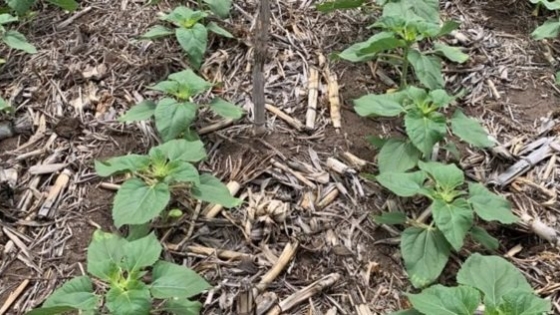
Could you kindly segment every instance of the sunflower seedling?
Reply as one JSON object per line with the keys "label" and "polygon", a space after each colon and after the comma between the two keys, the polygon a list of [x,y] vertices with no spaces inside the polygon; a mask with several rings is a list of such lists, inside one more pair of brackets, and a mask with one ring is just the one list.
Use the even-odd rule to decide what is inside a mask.
{"label": "sunflower seedling", "polygon": [[503,198],[491,192],[480,183],[468,183],[468,189],[464,191],[465,181],[463,172],[453,164],[448,165],[437,162],[418,162],[419,170],[410,172],[386,172],[374,177],[376,181],[396,195],[402,197],[411,197],[419,195],[427,197],[431,201],[430,208],[433,219],[431,224],[427,224],[408,219],[403,212],[393,212],[375,217],[375,222],[387,224],[403,224],[410,225],[402,233],[400,245],[405,266],[414,287],[420,288],[432,283],[441,273],[448,260],[451,250],[459,251],[463,246],[466,236],[470,234],[472,238],[491,250],[497,249],[498,242],[483,229],[474,225],[475,221],[475,214],[484,221],[497,221],[504,224],[510,224],[518,222],[518,218],[512,213],[508,202]]}
{"label": "sunflower seedling", "polygon": [[[94,234],[87,252],[87,271],[88,275],[77,277],[67,282],[55,291],[43,304],[41,308],[30,311],[27,315],[62,314],[78,311],[82,314],[144,315],[169,313],[177,315],[192,314],[199,314],[201,307],[201,302],[189,300],[211,287],[205,279],[189,268],[159,259],[163,248],[153,233],[134,241],[130,241],[117,235],[97,230]],[[94,288],[93,278],[102,283]]]}
{"label": "sunflower seedling", "polygon": [[[13,30],[7,30],[4,26],[10,23],[17,22],[18,18],[9,14],[5,13],[0,15],[0,37],[2,40],[2,42],[12,49],[20,50],[32,54],[37,53],[36,49],[33,45],[28,42],[24,35],[17,31]],[[0,64],[5,63],[5,59],[0,59]]]}

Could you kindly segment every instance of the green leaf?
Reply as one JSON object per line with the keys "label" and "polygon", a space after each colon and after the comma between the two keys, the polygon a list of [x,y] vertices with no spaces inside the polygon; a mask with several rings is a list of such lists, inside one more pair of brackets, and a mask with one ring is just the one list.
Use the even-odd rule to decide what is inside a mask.
{"label": "green leaf", "polygon": [[146,224],[134,225],[129,225],[128,228],[128,233],[126,237],[126,240],[130,242],[130,241],[134,241],[144,237],[148,235],[150,231],[151,228],[149,223],[144,223]]}
{"label": "green leaf", "polygon": [[148,156],[135,154],[131,154],[129,155],[121,156],[109,158],[108,160],[102,161],[94,161],[95,166],[95,170],[98,175],[102,177],[107,177],[112,175],[116,173],[125,172],[131,172],[143,170],[147,169],[150,164],[150,159]]}
{"label": "green leaf", "polygon": [[440,29],[436,37],[440,37],[451,33],[453,31],[459,28],[460,24],[454,21],[445,21],[441,28]]}
{"label": "green leaf", "polygon": [[436,89],[443,88],[445,84],[443,80],[441,69],[441,61],[438,57],[432,56],[428,56],[424,55],[416,50],[410,50],[406,57],[414,69],[417,77],[420,82],[425,86],[431,89]]}
{"label": "green leaf", "polygon": [[[74,309],[78,309],[84,311],[92,310],[96,309],[100,298],[94,294],[92,281],[86,276],[80,276],[68,281],[52,293],[42,305],[43,312],[36,312],[30,314],[57,314],[63,312],[52,312],[57,308],[62,307]],[[52,308],[50,311],[47,309]]]}
{"label": "green leaf", "polygon": [[126,224],[142,224],[148,222],[159,215],[169,202],[170,198],[170,191],[168,185],[162,182],[150,186],[141,180],[136,178],[131,178],[121,186],[114,199],[113,214],[114,225],[119,228]]}
{"label": "green leaf", "polygon": [[206,50],[208,33],[205,26],[197,23],[193,27],[189,29],[183,28],[177,28],[175,31],[176,37],[180,45],[187,53],[191,62],[195,68],[199,68],[202,63],[203,57]]}
{"label": "green leaf", "polygon": [[217,178],[210,174],[200,174],[200,184],[192,188],[191,192],[192,196],[199,200],[217,204],[221,205],[224,207],[229,208],[237,206],[241,204],[241,200],[233,197],[226,186]]}
{"label": "green leaf", "polygon": [[402,310],[395,312],[390,313],[389,315],[426,315],[422,313],[421,313],[414,309],[408,309],[406,310]]}
{"label": "green leaf", "polygon": [[442,114],[435,112],[430,113],[429,115],[425,116],[418,110],[410,110],[405,116],[404,122],[407,134],[412,142],[422,153],[424,157],[429,157],[435,144],[443,139],[447,131],[445,118]]}
{"label": "green leaf", "polygon": [[218,97],[213,99],[209,106],[212,111],[217,114],[223,117],[235,120],[239,119],[243,116],[244,112],[239,106],[237,106]]}
{"label": "green leaf", "polygon": [[151,266],[158,260],[163,248],[153,232],[142,238],[128,242],[124,245],[122,249],[124,256],[123,262],[121,264],[124,269],[130,273],[140,271],[141,268]]}
{"label": "green leaf", "polygon": [[459,198],[450,203],[445,203],[444,201],[436,199],[431,206],[434,219],[438,228],[444,235],[447,240],[457,252],[463,247],[465,236],[472,227],[474,215],[468,203],[465,199]]}
{"label": "green leaf", "polygon": [[180,91],[179,91],[181,95],[177,95],[183,99],[187,99],[211,88],[212,84],[205,80],[201,77],[195,74],[193,70],[189,69],[178,72],[169,75],[168,79],[179,83]]}
{"label": "green leaf", "polygon": [[172,161],[179,160],[187,162],[199,162],[207,157],[203,142],[199,140],[194,141],[190,141],[183,139],[174,139],[158,146],[154,147],[150,150],[150,156],[156,150],[161,150],[165,157]]}
{"label": "green leaf", "polygon": [[0,25],[4,25],[9,23],[16,22],[19,20],[18,17],[13,16],[7,13],[2,13],[4,14],[0,14]]}
{"label": "green leaf", "polygon": [[166,301],[163,306],[163,310],[170,312],[175,315],[199,315],[202,308],[202,304],[197,301],[192,301],[185,299],[172,298],[167,300]]}
{"label": "green leaf", "polygon": [[228,17],[232,6],[232,1],[230,0],[204,0],[205,3],[209,6],[211,11],[218,16],[224,19]]}
{"label": "green leaf", "polygon": [[373,216],[373,219],[376,223],[381,224],[386,224],[391,225],[402,224],[406,223],[407,219],[407,217],[405,213],[395,211],[397,212],[385,212],[380,215]]}
{"label": "green leaf", "polygon": [[410,141],[397,139],[389,139],[382,147],[377,157],[378,161],[378,166],[380,173],[391,172],[404,172],[416,166],[420,158],[421,154],[415,146]]}
{"label": "green leaf", "polygon": [[423,183],[426,179],[425,174],[419,170],[415,172],[408,173],[396,172],[388,172],[382,173],[376,177],[376,180],[383,186],[398,196],[403,197],[411,197],[421,192]]}
{"label": "green leaf", "polygon": [[558,0],[529,0],[530,3],[544,5],[547,9],[548,10],[559,10],[560,8],[560,1]]}
{"label": "green leaf", "polygon": [[200,176],[197,169],[190,163],[183,161],[179,160],[175,160],[167,165],[169,174],[165,179],[166,182],[189,182],[195,185],[200,185]]}
{"label": "green leaf", "polygon": [[29,312],[25,313],[25,315],[48,315],[65,314],[71,311],[74,311],[79,310],[73,307],[65,306],[56,306],[52,307],[43,307],[36,309],[33,310]]}
{"label": "green leaf", "polygon": [[366,139],[373,147],[377,149],[381,149],[388,141],[390,139],[386,139],[375,136],[367,136]]}
{"label": "green leaf", "polygon": [[457,98],[449,95],[445,90],[441,89],[436,89],[438,90],[433,90],[429,92],[429,96],[432,101],[432,103],[438,106],[438,108],[445,108],[452,102]]}
{"label": "green leaf", "polygon": [[118,120],[121,122],[128,122],[141,121],[149,119],[153,116],[156,108],[156,103],[150,100],[144,100],[131,108],[122,116]]}
{"label": "green leaf", "polygon": [[165,37],[174,34],[174,31],[164,26],[160,25],[156,25],[151,28],[144,34],[139,37],[142,39],[153,39]]}
{"label": "green leaf", "polygon": [[495,220],[505,224],[510,224],[518,222],[519,218],[514,215],[511,211],[510,203],[503,197],[490,192],[484,185],[477,183],[469,183],[469,195],[468,202],[470,202],[474,210],[479,217],[486,221],[491,221]]}
{"label": "green leaf", "polygon": [[521,290],[513,290],[502,296],[503,302],[499,305],[498,309],[502,314],[513,315],[536,315],[549,314],[552,309],[551,301],[539,298],[535,294]]}
{"label": "green leaf", "polygon": [[393,50],[393,49],[406,46],[406,42],[397,38],[394,33],[390,32],[380,32],[371,37],[370,38],[365,46],[361,48],[357,51],[357,55],[360,56],[375,54],[384,51]]}
{"label": "green leaf", "polygon": [[327,1],[323,1],[323,2],[316,5],[316,7],[317,11],[321,12],[326,13],[338,10],[351,9],[358,8],[362,6],[365,1],[363,0],[331,0]]}
{"label": "green leaf", "polygon": [[106,305],[113,315],[128,315],[132,314],[139,315],[148,315],[150,312],[152,302],[149,289],[144,283],[136,282],[134,288],[127,290],[114,285],[106,294]]}
{"label": "green leaf", "polygon": [[477,242],[481,244],[486,248],[493,251],[497,250],[499,247],[499,241],[495,238],[490,235],[485,229],[481,228],[482,227],[473,226],[471,230],[470,231],[471,237]]}
{"label": "green leaf", "polygon": [[436,181],[437,185],[447,191],[451,191],[460,186],[464,183],[464,175],[463,171],[458,168],[455,164],[444,164],[439,162],[435,162],[431,161],[427,162],[420,161],[418,164],[419,168],[428,174]]}
{"label": "green leaf", "polygon": [[6,45],[11,48],[23,51],[30,54],[34,54],[38,52],[33,45],[28,42],[24,35],[14,30],[8,30],[2,35],[2,39]]}
{"label": "green leaf", "polygon": [[7,2],[8,6],[14,10],[18,15],[22,16],[29,11],[34,4],[35,4],[36,0],[8,0]]}
{"label": "green leaf", "polygon": [[0,98],[0,112],[4,112],[2,111],[8,112],[12,112],[13,110],[13,109],[9,103],[1,97]]}
{"label": "green leaf", "polygon": [[224,37],[229,38],[234,38],[234,37],[231,33],[219,26],[214,22],[211,22],[206,25],[207,30]]}
{"label": "green leaf", "polygon": [[403,231],[401,238],[401,251],[407,272],[414,287],[419,288],[423,287],[431,283],[437,279],[441,273],[447,262],[450,254],[450,246],[439,230],[433,229],[425,229],[417,227],[409,227]]}
{"label": "green leaf", "polygon": [[153,297],[158,299],[177,298],[189,298],[199,294],[211,287],[205,279],[189,268],[164,261],[158,261],[153,268],[153,281],[150,288],[151,293]]}
{"label": "green leaf", "polygon": [[560,32],[560,21],[558,20],[548,20],[534,30],[531,34],[532,38],[536,40],[541,40],[547,38],[557,38]]}
{"label": "green leaf", "polygon": [[454,113],[451,119],[451,124],[452,132],[456,135],[462,140],[474,146],[483,148],[486,147],[493,147],[495,144],[490,138],[480,123],[476,120],[472,118],[467,117],[461,110],[457,109]]}
{"label": "green leaf", "polygon": [[525,292],[532,292],[532,288],[521,273],[515,266],[503,258],[496,256],[483,256],[477,253],[472,253],[463,264],[457,275],[457,281],[461,284],[471,286],[480,290],[484,295],[484,303],[487,308],[495,308],[500,304],[502,297],[514,290],[522,290]]}
{"label": "green leaf", "polygon": [[79,5],[76,1],[72,0],[48,0],[48,2],[61,8],[64,10],[71,12],[75,11],[78,7]]}
{"label": "green leaf", "polygon": [[414,308],[425,314],[436,315],[473,315],[481,300],[480,293],[475,289],[467,286],[447,287],[438,284],[428,288],[417,294],[407,294],[407,296]]}
{"label": "green leaf", "polygon": [[183,132],[186,131],[189,126],[195,119],[198,106],[196,104],[189,102],[178,102],[172,99],[165,98],[159,102],[155,110],[155,121],[156,127],[161,136],[163,141],[166,142],[176,138]]}
{"label": "green leaf", "polygon": [[405,112],[404,107],[400,103],[400,97],[402,100],[402,94],[397,95],[387,94],[378,95],[372,94],[368,94],[354,100],[355,110],[360,116],[364,117],[371,116],[394,117],[399,115]]}
{"label": "green leaf", "polygon": [[203,11],[195,11],[188,8],[184,6],[177,6],[173,11],[166,15],[164,15],[161,19],[172,23],[179,27],[188,29],[194,26],[199,21],[203,19],[209,15]]}
{"label": "green leaf", "polygon": [[92,240],[88,247],[87,254],[87,272],[100,279],[109,282],[119,274],[118,265],[120,264],[122,257],[122,248],[126,243],[127,241],[114,234],[104,232],[100,230],[96,230],[93,235]]}
{"label": "green leaf", "polygon": [[434,46],[435,50],[442,53],[445,57],[451,61],[458,63],[462,63],[466,62],[469,58],[469,55],[466,54],[461,51],[458,47],[454,47],[450,46],[440,43],[435,43]]}

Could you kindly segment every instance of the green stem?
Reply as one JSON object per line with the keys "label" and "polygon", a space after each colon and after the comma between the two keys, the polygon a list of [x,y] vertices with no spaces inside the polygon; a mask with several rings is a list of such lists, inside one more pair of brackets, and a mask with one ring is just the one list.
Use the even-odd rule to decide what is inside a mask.
{"label": "green stem", "polygon": [[403,57],[404,55],[403,62],[401,80],[401,88],[405,88],[407,85],[407,79],[409,63],[407,56],[409,52],[410,48],[410,43],[406,43],[408,44],[404,47]]}

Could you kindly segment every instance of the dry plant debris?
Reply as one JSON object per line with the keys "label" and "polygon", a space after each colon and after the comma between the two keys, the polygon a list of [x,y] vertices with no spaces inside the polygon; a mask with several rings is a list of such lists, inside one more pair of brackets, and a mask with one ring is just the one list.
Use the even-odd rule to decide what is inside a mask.
{"label": "dry plant debris", "polygon": [[[165,250],[164,258],[193,267],[215,287],[202,298],[205,314],[382,314],[408,307],[402,293],[410,287],[391,238],[399,235],[389,227],[375,225],[368,216],[399,205],[399,200],[391,199],[376,185],[358,176],[359,171],[375,167],[375,151],[364,139],[367,135],[399,132],[390,122],[362,120],[353,112],[351,100],[368,91],[383,90],[396,84],[379,65],[336,63],[324,60],[329,53],[342,50],[365,32],[370,18],[356,11],[334,12],[327,17],[315,10],[313,1],[271,1],[269,49],[264,69],[268,135],[253,138],[250,118],[235,122],[207,117],[196,126],[208,145],[209,157],[201,167],[229,183],[228,189],[246,204],[230,212],[214,205],[191,204],[180,198],[176,206],[186,210],[181,220],[158,228]],[[0,314],[21,314],[40,303],[67,278],[84,273],[85,249],[95,228],[111,231],[110,202],[120,182],[101,182],[92,169],[93,160],[119,154],[143,153],[158,140],[150,123],[121,124],[115,120],[132,105],[151,96],[145,87],[187,66],[178,47],[165,40],[157,43],[134,40],[156,22],[153,16],[178,4],[170,0],[147,6],[141,1],[82,1],[80,10],[72,14],[46,8],[20,28],[40,52],[34,56],[8,52],[3,46],[0,51],[9,61],[0,70],[0,94],[17,106],[16,121],[0,120]],[[504,245],[499,251],[523,271],[537,291],[552,299],[556,312],[560,314],[558,173],[558,92],[553,86],[552,67],[543,56],[544,48],[527,37],[536,24],[524,1],[499,0],[490,2],[476,1],[448,1],[443,12],[463,22],[453,39],[465,46],[472,60],[460,67],[443,69],[451,92],[468,89],[463,105],[466,111],[483,119],[487,128],[501,143],[499,150],[470,152],[467,148],[461,163],[469,177],[494,185],[496,191],[506,195],[525,223],[514,229],[493,228]],[[213,38],[201,71],[208,81],[222,83],[211,92],[251,110],[252,34],[259,8],[256,1],[237,1],[232,17],[223,25],[238,39]],[[549,41],[547,47],[558,52],[558,41]],[[457,262],[450,262],[448,271],[459,268]]]}

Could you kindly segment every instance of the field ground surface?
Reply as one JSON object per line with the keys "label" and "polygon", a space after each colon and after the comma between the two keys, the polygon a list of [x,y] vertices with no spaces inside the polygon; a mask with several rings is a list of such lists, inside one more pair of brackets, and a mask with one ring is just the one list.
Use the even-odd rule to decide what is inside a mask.
{"label": "field ground surface", "polygon": [[[236,296],[244,289],[259,282],[284,252],[293,255],[282,271],[256,298],[258,302],[269,299],[282,301],[308,286],[325,286],[323,291],[292,306],[285,314],[384,314],[408,307],[404,293],[413,290],[404,271],[395,232],[374,223],[369,215],[400,206],[421,212],[423,203],[403,204],[373,182],[359,176],[359,172],[375,172],[375,149],[365,137],[402,133],[394,119],[365,119],[354,113],[352,100],[365,94],[395,88],[378,77],[378,64],[328,61],[329,55],[371,35],[367,28],[376,18],[353,10],[325,14],[316,11],[314,1],[271,0],[270,40],[265,70],[267,103],[305,124],[308,101],[310,72],[317,69],[320,79],[315,130],[298,129],[272,111],[267,111],[267,135],[252,137],[251,69],[252,65],[252,34],[258,9],[256,1],[235,1],[231,17],[220,25],[236,36],[235,40],[212,35],[200,74],[208,81],[221,84],[211,92],[244,108],[249,114],[235,123],[214,128],[220,119],[204,112],[197,123],[209,156],[199,167],[227,182],[240,183],[238,195],[245,204],[211,217],[204,216],[206,205],[179,197],[173,205],[187,214],[174,224],[157,223],[155,229],[166,250],[163,258],[192,267],[215,287],[200,297],[204,314],[236,314]],[[8,52],[3,46],[0,52],[9,61],[0,68],[0,94],[17,107],[16,116],[29,118],[34,126],[27,132],[0,141],[0,169],[17,169],[17,186],[1,188],[0,205],[0,314],[21,314],[37,306],[67,279],[85,272],[86,249],[96,228],[115,232],[110,213],[115,188],[123,178],[99,178],[93,169],[93,160],[131,153],[144,153],[159,140],[151,123],[120,124],[116,119],[139,100],[155,96],[145,88],[188,66],[175,40],[138,41],[138,37],[157,22],[157,12],[168,12],[180,2],[162,1],[156,6],[133,0],[85,0],[74,14],[45,6],[35,18],[17,27],[40,50],[35,56]],[[450,36],[447,41],[464,46],[471,59],[463,65],[445,64],[444,73],[449,92],[468,91],[458,105],[481,122],[503,146],[504,152],[459,147],[463,155],[458,163],[470,177],[488,184],[522,157],[538,140],[557,137],[560,91],[554,84],[554,58],[560,49],[557,41],[539,42],[530,39],[530,32],[547,18],[533,16],[529,1],[496,0],[442,1],[442,18],[460,21],[461,42]],[[487,226],[488,231],[502,242],[498,253],[514,263],[542,296],[552,299],[556,314],[560,312],[560,261],[557,249],[521,226]],[[510,199],[515,213],[528,212],[555,229],[559,220],[557,151],[508,184],[492,189]],[[328,72],[336,77],[341,103],[341,128],[333,128],[327,92]],[[470,242],[449,263],[440,279],[442,283],[454,283],[454,272],[470,252],[485,250]],[[38,215],[47,205],[50,190],[68,174],[68,180],[46,217]],[[361,169],[342,158],[346,152],[369,162]],[[335,158],[352,168],[340,173],[331,164]],[[391,68],[381,68],[390,77],[394,77]]]}

